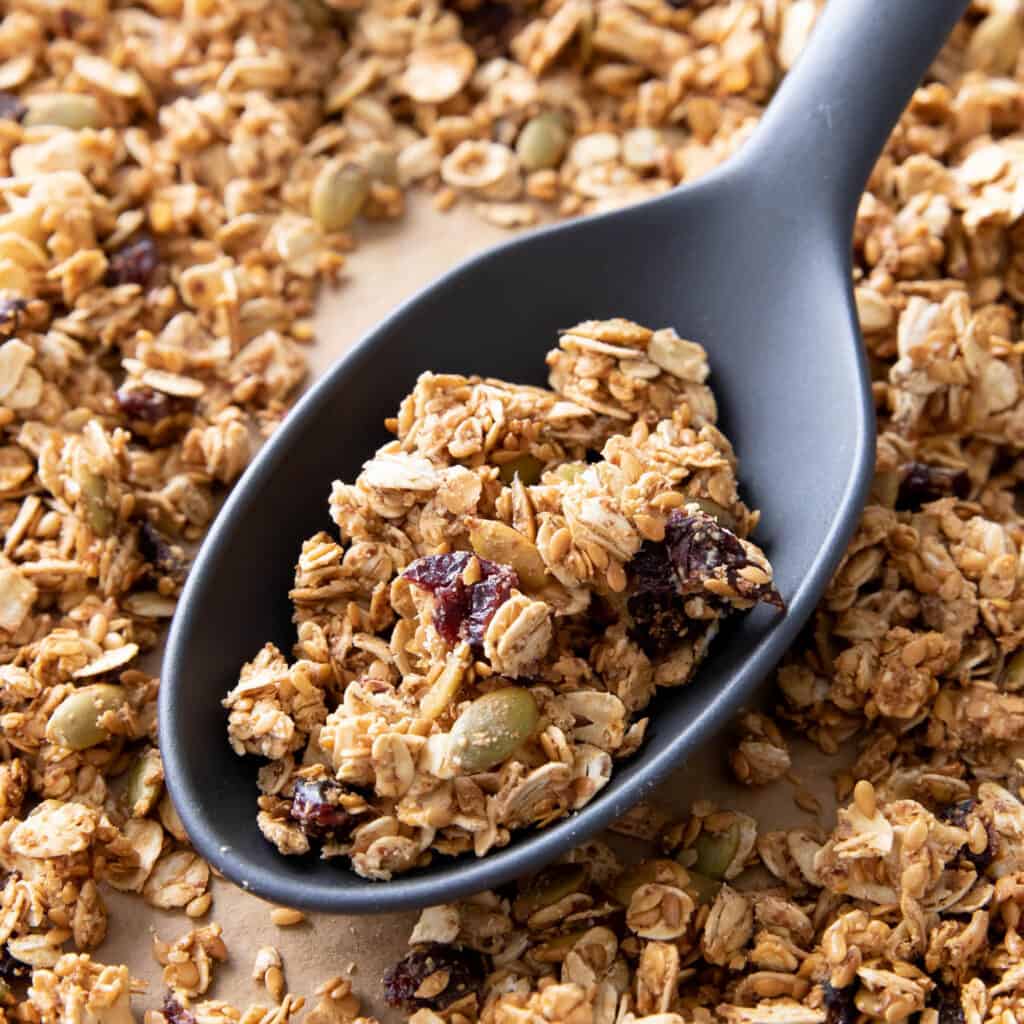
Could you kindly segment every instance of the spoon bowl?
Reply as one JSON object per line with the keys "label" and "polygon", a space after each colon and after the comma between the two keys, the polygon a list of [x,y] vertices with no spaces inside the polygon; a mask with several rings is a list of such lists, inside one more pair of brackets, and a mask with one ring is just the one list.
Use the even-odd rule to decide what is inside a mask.
{"label": "spoon bowl", "polygon": [[[850,235],[856,200],[889,129],[964,4],[961,0],[879,6],[868,0],[832,0],[811,42],[751,140],[732,161],[697,183],[634,207],[532,233],[493,249],[450,272],[383,322],[308,392],[236,486],[199,553],[172,627],[159,706],[162,750],[170,793],[197,850],[235,883],[285,905],[342,913],[383,912],[449,901],[538,869],[622,815],[748,702],[807,620],[839,561],[861,511],[874,460],[874,411],[851,290]],[[481,858],[436,859],[429,867],[383,883],[363,880],[338,861],[280,856],[256,828],[256,769],[229,748],[221,698],[234,685],[240,668],[268,639],[287,652],[295,641],[288,593],[302,540],[330,524],[327,501],[333,479],[352,479],[386,437],[383,426],[423,370],[493,376],[520,383],[545,383],[544,355],[560,330],[582,320],[615,316],[679,330],[708,349],[721,426],[736,446],[745,501],[763,512],[756,538],[772,560],[785,614],[762,607],[729,622],[688,687],[661,691],[651,705],[648,737],[640,753],[618,766],[610,784],[582,810],[544,829],[515,833],[509,846]],[[835,71],[835,57],[844,39],[867,65]],[[803,175],[789,162],[815,157],[814,169]],[[846,158],[818,152],[834,144]],[[869,49],[879,28],[886,44]]]}

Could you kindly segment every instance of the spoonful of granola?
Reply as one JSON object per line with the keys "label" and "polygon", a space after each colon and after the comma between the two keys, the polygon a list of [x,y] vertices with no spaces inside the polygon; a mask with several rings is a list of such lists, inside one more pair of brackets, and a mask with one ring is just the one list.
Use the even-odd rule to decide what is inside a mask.
{"label": "spoonful of granola", "polygon": [[[314,387],[263,451],[230,498],[194,566],[171,634],[159,704],[165,771],[179,813],[197,849],[228,877],[277,902],[349,914],[447,902],[535,870],[625,813],[749,700],[811,614],[854,529],[873,464],[873,409],[851,292],[851,225],[861,190],[898,115],[966,2],[833,0],[750,141],[730,163],[697,183],[635,207],[539,232],[484,254],[453,271],[391,316]],[[257,773],[238,753],[270,759]]]}

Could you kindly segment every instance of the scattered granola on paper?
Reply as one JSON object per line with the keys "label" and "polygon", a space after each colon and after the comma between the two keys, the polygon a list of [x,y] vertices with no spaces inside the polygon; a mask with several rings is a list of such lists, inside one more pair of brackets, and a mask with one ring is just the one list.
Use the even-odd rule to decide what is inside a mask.
{"label": "scattered granola on paper", "polygon": [[[316,991],[242,1009],[186,992],[136,995],[128,968],[90,959],[107,930],[106,885],[195,918],[210,911],[209,869],[193,852],[164,791],[154,718],[157,680],[137,664],[155,646],[187,572],[186,549],[302,383],[316,283],[337,275],[365,220],[400,218],[408,191],[432,190],[438,210],[466,204],[491,223],[512,227],[626,204],[706,173],[740,146],[813,27],[817,0],[482,0],[252,0],[14,1],[0,21],[0,860],[0,1021],[128,1024],[146,1010],[147,1024],[349,1023],[361,1013],[348,981],[333,977]],[[828,752],[852,740],[859,756],[838,790],[847,804],[832,827],[789,830],[701,804],[687,820],[664,826],[651,862],[622,874],[608,849],[592,843],[518,894],[489,894],[425,913],[393,992],[420,1024],[636,1024],[901,1022],[1003,1024],[1021,1016],[1020,873],[1024,655],[1020,504],[1024,439],[1021,224],[1024,19],[1018,0],[976,0],[896,129],[857,211],[855,289],[879,413],[878,473],[869,509],[809,633],[778,672],[778,713],[742,721],[731,765],[752,786],[789,774],[789,737],[803,734]],[[679,398],[625,372],[594,385],[570,347],[552,361],[556,389],[589,413],[592,436],[570,418],[508,461],[569,461]],[[270,702],[268,743],[290,748],[298,732],[317,730],[316,672],[289,674],[287,704]],[[173,942],[187,985],[212,944],[212,934]],[[380,591],[350,637],[386,620],[389,595]],[[403,753],[386,741],[375,755],[401,785]],[[589,586],[595,568],[582,562],[561,588]],[[302,555],[313,592],[321,567],[312,549]],[[429,432],[406,454],[436,459]],[[435,503],[422,527],[444,530],[446,513]],[[512,672],[523,651],[491,642]],[[361,650],[366,667],[388,664],[389,651]],[[644,680],[622,677],[622,694],[643,695]],[[775,877],[767,885],[745,869],[758,863]],[[651,833],[651,814],[626,824]]]}
{"label": "scattered granola on paper", "polygon": [[482,856],[508,842],[514,829],[547,823],[587,804],[610,780],[614,761],[637,751],[649,720],[642,713],[658,686],[679,686],[690,680],[725,616],[764,601],[782,607],[765,554],[746,538],[758,520],[738,497],[732,446],[717,429],[705,351],[668,328],[654,331],[624,319],[581,323],[565,331],[549,356],[551,390],[486,379],[424,373],[389,424],[396,437],[367,461],[353,484],[335,482],[329,504],[339,537],[319,533],[303,544],[292,595],[298,632],[293,662],[268,643],[245,668],[227,698],[229,740],[236,753],[261,755],[257,824],[281,853],[348,857],[357,874],[381,880],[429,862],[436,854]]}

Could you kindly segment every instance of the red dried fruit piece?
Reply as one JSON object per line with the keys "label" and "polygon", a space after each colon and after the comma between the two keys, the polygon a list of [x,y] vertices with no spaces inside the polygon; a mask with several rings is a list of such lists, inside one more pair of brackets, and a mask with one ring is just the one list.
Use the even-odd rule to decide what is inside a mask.
{"label": "red dried fruit piece", "polygon": [[9,338],[16,334],[20,326],[21,314],[27,306],[27,302],[23,299],[17,298],[10,298],[0,301],[0,336]]}
{"label": "red dried fruit piece", "polygon": [[144,385],[143,387],[122,388],[115,392],[115,399],[122,413],[128,417],[148,423],[154,423],[172,414],[174,410],[174,396],[170,396]]}
{"label": "red dried fruit piece", "polygon": [[909,462],[900,467],[900,481],[896,501],[896,508],[900,510],[915,511],[920,509],[923,504],[948,497],[954,497],[964,500],[970,495],[970,480],[966,470],[959,470],[917,462]]}
{"label": "red dried fruit piece", "polygon": [[965,1016],[958,985],[943,984],[941,981],[936,983],[927,1004],[938,1011],[938,1024],[964,1024]]}
{"label": "red dried fruit piece", "polygon": [[[495,612],[509,597],[513,588],[519,585],[518,575],[511,567],[465,552],[426,556],[415,561],[404,571],[403,576],[422,589],[432,593],[434,597],[433,624],[446,643],[455,644],[460,638],[466,640],[476,649],[482,649],[484,634]],[[467,586],[462,577],[470,559],[476,557],[480,567],[480,580]]]}
{"label": "red dried fruit piece", "polygon": [[691,515],[680,511],[672,514],[667,522],[665,542],[645,542],[627,567],[631,594],[626,605],[634,623],[630,635],[650,657],[667,651],[696,625],[685,612],[685,598],[700,593],[705,600],[728,610],[728,605],[704,589],[704,580],[716,575],[724,575],[728,583],[744,598],[783,607],[781,597],[771,584],[755,584],[739,575],[739,570],[751,563],[738,537],[704,512]]}
{"label": "red dried fruit piece", "polygon": [[0,120],[7,120],[19,122],[22,120],[27,112],[27,108],[16,95],[4,91],[0,91]]}
{"label": "red dried fruit piece", "polygon": [[179,582],[183,581],[187,573],[188,565],[183,549],[176,545],[149,522],[143,522],[140,528],[138,538],[139,551],[160,575],[167,576]]}
{"label": "red dried fruit piece", "polygon": [[[442,1010],[470,993],[478,994],[489,969],[486,958],[476,950],[438,943],[431,943],[409,953],[386,972],[383,978],[386,1002],[393,1007],[401,1007],[410,1012],[420,1009]],[[447,982],[438,994],[428,997],[418,997],[416,993],[425,979],[444,971],[447,976]]]}
{"label": "red dried fruit piece", "polygon": [[196,1017],[191,1011],[184,1008],[173,993],[169,991],[165,997],[162,1011],[164,1016],[169,1024],[196,1024]]}
{"label": "red dried fruit piece", "polygon": [[324,779],[301,779],[295,785],[289,814],[307,836],[318,839],[337,838],[349,830],[354,823],[354,819],[341,802],[347,791],[334,780]]}
{"label": "red dried fruit piece", "polygon": [[31,967],[11,954],[7,945],[3,943],[0,947],[0,981],[8,983],[28,978],[31,973]]}
{"label": "red dried fruit piece", "polygon": [[730,587],[745,599],[770,603],[781,609],[784,605],[781,597],[770,583],[763,584],[753,583],[740,575],[740,570],[753,564],[736,534],[724,527],[711,516],[701,512],[692,515],[682,511],[672,512],[666,525],[665,544],[669,558],[676,572],[680,593],[684,595],[704,592],[704,581],[715,576],[724,576]]}
{"label": "red dried fruit piece", "polygon": [[153,239],[147,235],[141,235],[114,252],[110,257],[105,282],[110,286],[135,284],[146,287],[160,262],[159,251]]}
{"label": "red dried fruit piece", "polygon": [[860,1014],[855,1002],[855,997],[858,986],[853,984],[840,988],[833,987],[827,979],[823,984],[823,997],[826,1013],[826,1024],[854,1024]]}

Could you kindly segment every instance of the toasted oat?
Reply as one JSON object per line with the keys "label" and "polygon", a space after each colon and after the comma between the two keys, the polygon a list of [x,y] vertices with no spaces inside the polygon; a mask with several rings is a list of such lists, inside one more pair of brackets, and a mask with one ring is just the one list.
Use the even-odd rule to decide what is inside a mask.
{"label": "toasted oat", "polygon": [[[435,190],[440,210],[466,197],[485,220],[509,227],[617,207],[701,176],[736,151],[809,36],[818,0],[710,0],[684,5],[595,0],[534,5],[390,5],[382,0],[245,4],[230,14],[154,0],[145,9],[105,4],[13,4],[0,26],[0,441],[0,679],[5,743],[0,771],[0,922],[20,1017],[37,1021],[129,1019],[130,973],[85,957],[108,927],[101,882],[198,915],[208,909],[207,878],[155,773],[124,768],[153,739],[156,681],[132,665],[156,644],[187,570],[181,542],[197,540],[252,452],[250,434],[273,427],[303,380],[314,287],[339,269],[352,238],[327,234],[309,214],[314,186],[328,166],[356,164],[370,181],[354,221],[400,217],[404,190]],[[777,676],[780,716],[744,723],[732,765],[751,784],[784,775],[794,733],[832,753],[856,733],[861,747],[842,796],[857,795],[830,833],[771,830],[703,807],[662,839],[688,876],[650,876],[695,901],[686,934],[666,941],[602,926],[632,903],[607,895],[620,869],[610,852],[573,854],[589,874],[565,873],[520,926],[503,897],[483,894],[422,927],[419,938],[486,950],[494,968],[458,1006],[417,1009],[417,1024],[485,1017],[489,1024],[706,1024],[731,1021],[920,1020],[995,1024],[1019,1017],[1020,738],[1024,737],[1020,488],[1024,429],[1021,330],[1020,5],[977,0],[910,104],[860,203],[855,234],[855,293],[879,409],[878,466],[870,503],[809,635],[793,648]],[[285,827],[279,805],[300,748],[322,732],[349,784],[372,782],[374,728],[395,711],[373,702],[431,650],[411,598],[377,585],[471,516],[512,527],[558,583],[524,597],[555,608],[552,645],[581,588],[620,593],[629,544],[604,471],[585,470],[569,517],[544,505],[544,474],[575,467],[640,418],[655,439],[629,436],[612,464],[625,474],[677,445],[655,427],[680,402],[723,463],[699,467],[700,496],[732,511],[744,540],[756,520],[727,488],[733,468],[718,435],[702,350],[675,334],[587,324],[570,330],[551,361],[558,394],[440,376],[424,379],[396,418],[398,445],[369,487],[336,494],[336,514],[362,532],[355,545],[307,544],[296,581],[302,663],[232,709],[253,721],[242,745],[291,748],[262,779],[269,821]],[[537,742],[546,763],[495,788],[449,772],[446,748],[428,735],[413,753],[442,796],[409,787],[381,824],[349,802],[359,862],[380,875],[416,862],[435,805],[461,823],[433,840],[452,854],[507,841],[500,818],[545,821],[564,806],[544,793],[563,787],[567,808],[585,804],[642,738],[643,721],[621,728],[649,698],[655,687],[687,678],[703,650],[698,642],[665,659],[611,629],[588,665],[560,663]],[[94,746],[74,752],[46,740],[51,713],[88,679],[125,688],[129,702]],[[301,997],[245,1010],[179,993],[147,1022],[286,1022],[302,1009]],[[319,700],[333,652],[343,652],[339,690],[366,676],[352,711],[375,717],[367,732],[322,719]],[[458,709],[456,686],[488,686],[486,652],[423,684],[440,716]],[[553,166],[529,172],[518,152],[525,125],[551,113],[562,120]],[[306,1019],[347,1024],[361,1012],[347,982],[331,979]],[[625,511],[640,538],[652,542],[675,505],[674,491]],[[743,878],[742,893],[696,868],[739,874],[758,852],[775,888]],[[420,459],[452,467],[414,503],[387,481],[423,482]],[[377,750],[393,789],[406,761],[392,738]],[[414,546],[385,530],[393,518],[417,522]],[[347,627],[323,628],[340,604]],[[303,919],[277,907],[279,926]]]}

